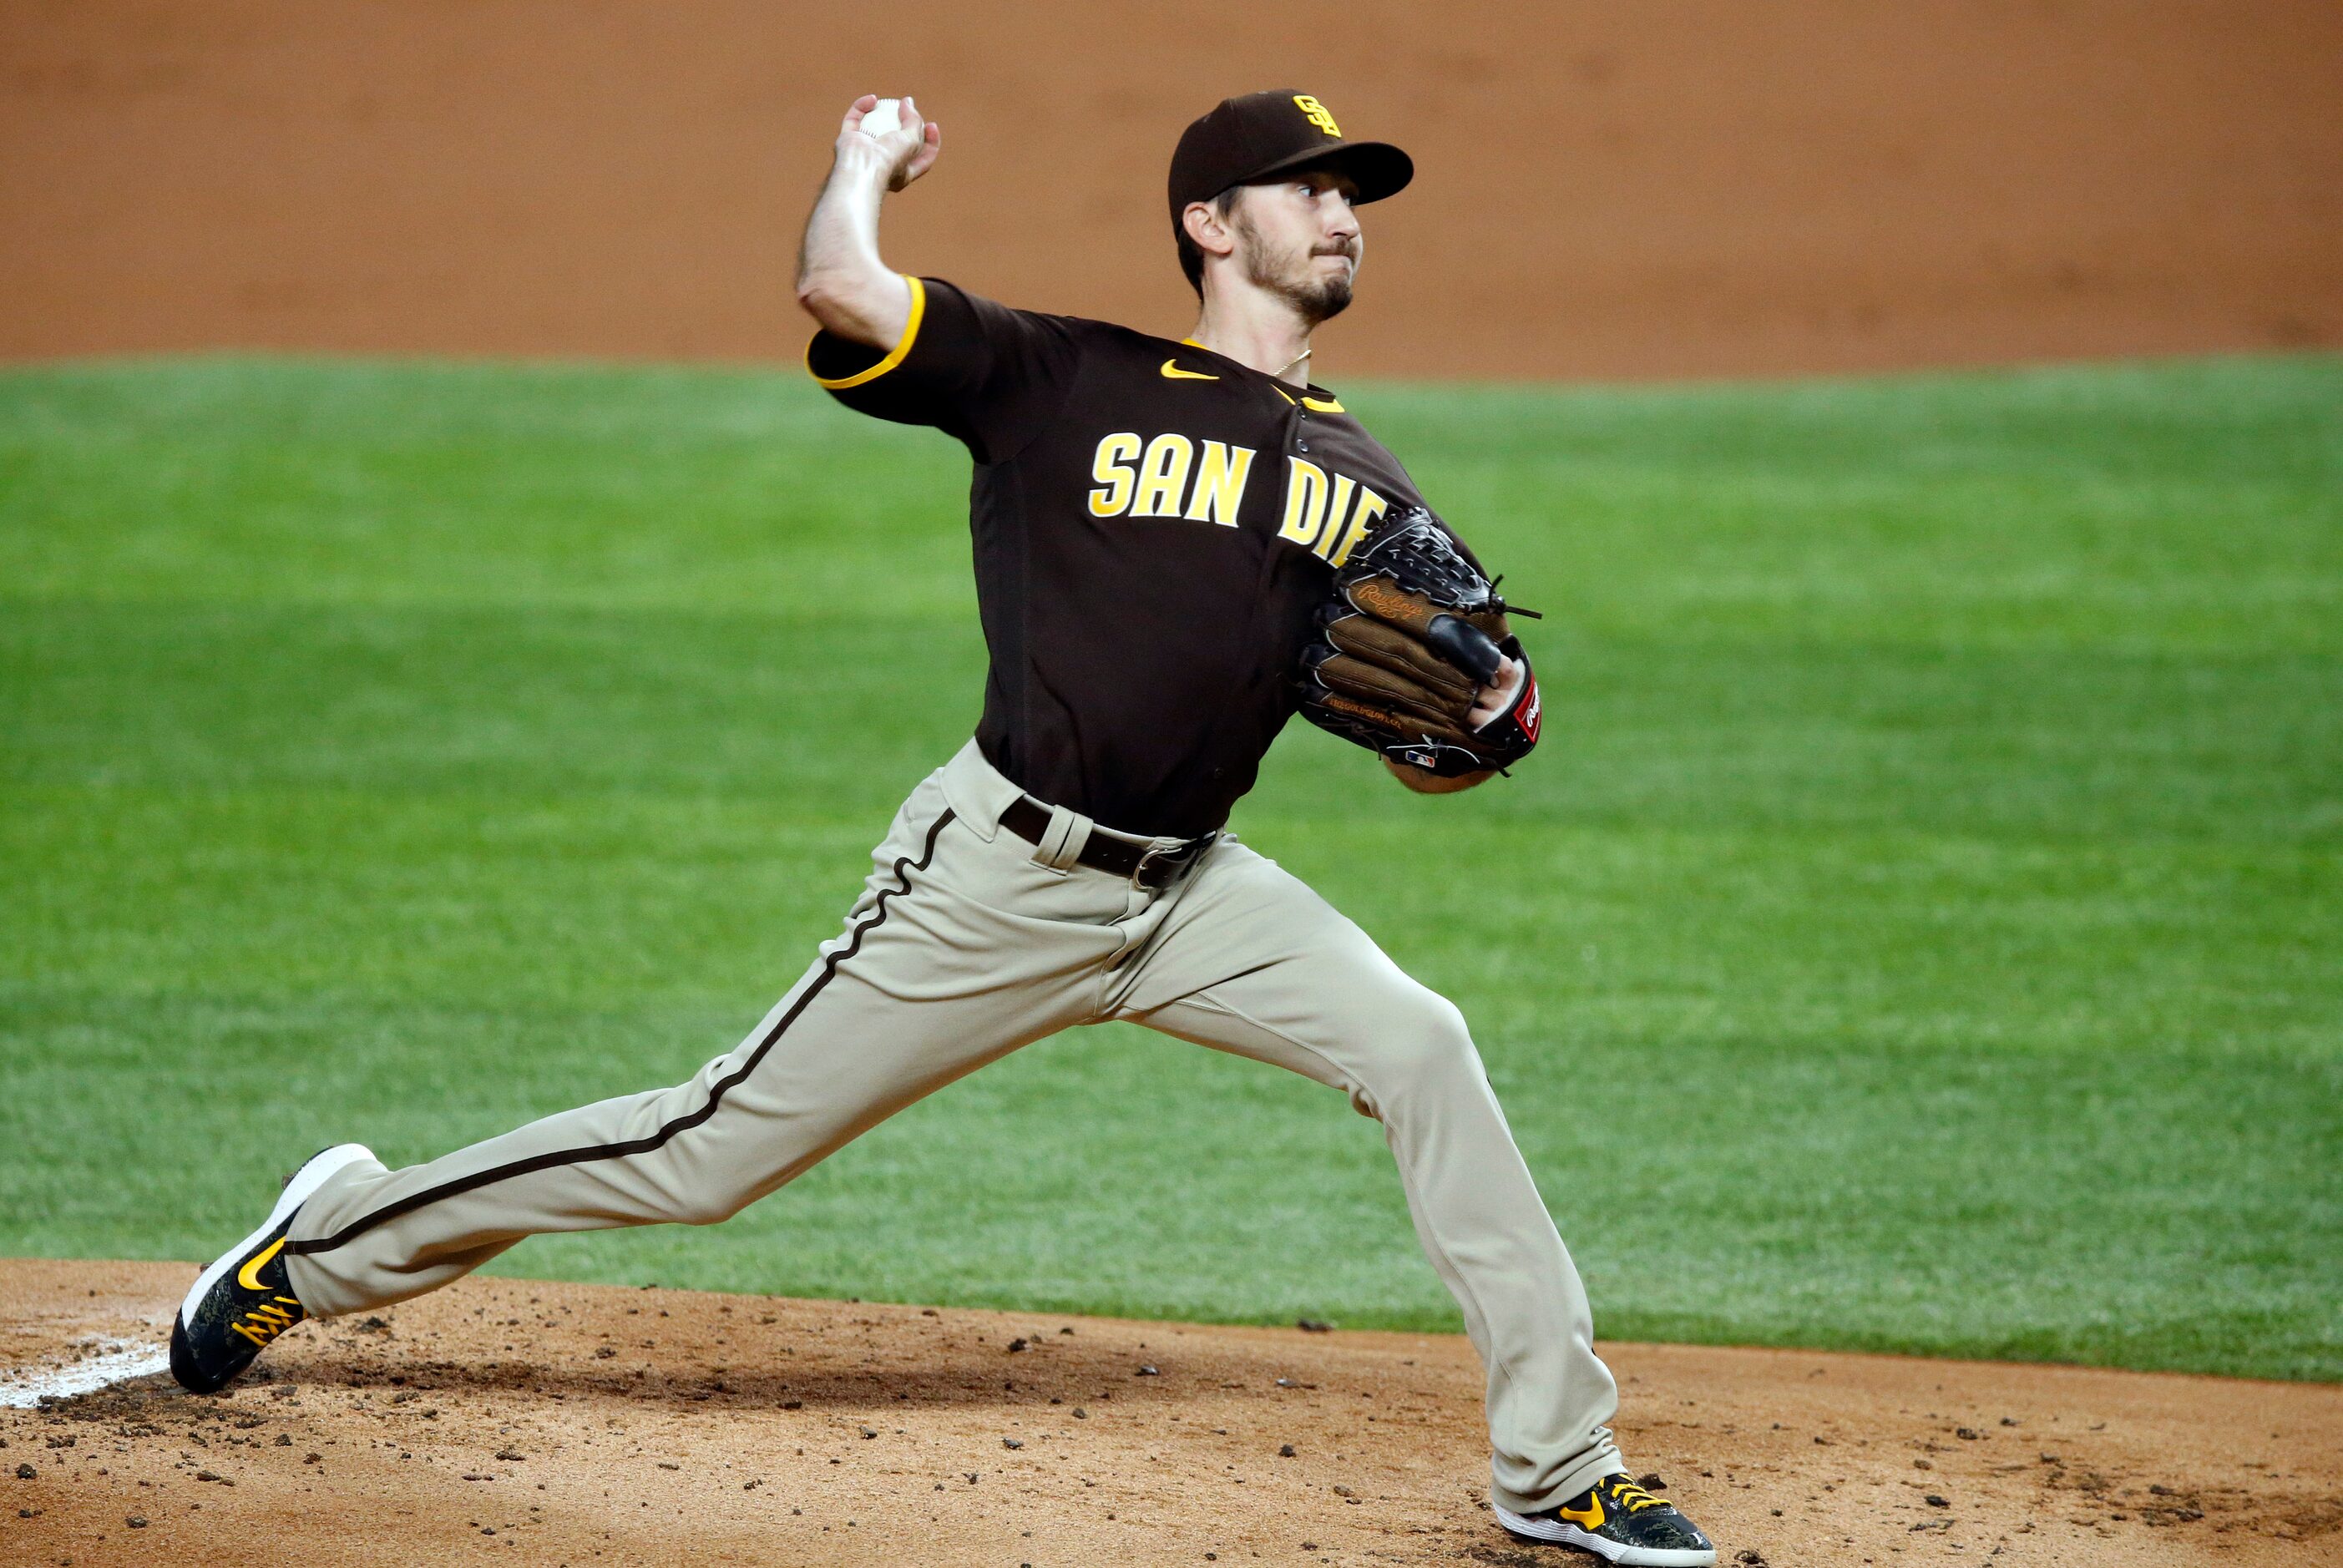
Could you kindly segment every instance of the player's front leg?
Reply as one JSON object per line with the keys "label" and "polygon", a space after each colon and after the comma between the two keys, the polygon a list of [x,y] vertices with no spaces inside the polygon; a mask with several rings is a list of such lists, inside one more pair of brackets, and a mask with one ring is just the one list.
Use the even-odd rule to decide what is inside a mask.
{"label": "player's front leg", "polygon": [[1594,1351],[1591,1312],[1581,1281],[1512,1136],[1461,1014],[1453,1005],[1407,976],[1357,927],[1291,875],[1237,843],[1222,844],[1203,866],[1126,996],[1121,1016],[1176,1036],[1273,1063],[1344,1091],[1357,1110],[1382,1121],[1423,1251],[1456,1300],[1486,1372],[1494,1503],[1500,1521],[1522,1538],[1581,1546],[1622,1563],[1688,1568],[1715,1562],[1713,1547],[1678,1510],[1633,1486],[1607,1427],[1617,1404],[1615,1382]]}

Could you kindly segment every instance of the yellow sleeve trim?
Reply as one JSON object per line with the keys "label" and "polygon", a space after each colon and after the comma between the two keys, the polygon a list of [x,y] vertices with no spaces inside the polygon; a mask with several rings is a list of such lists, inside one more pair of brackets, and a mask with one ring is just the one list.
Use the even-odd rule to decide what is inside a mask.
{"label": "yellow sleeve trim", "polygon": [[822,377],[812,369],[810,343],[807,351],[807,371],[823,388],[833,391],[850,388],[869,383],[898,367],[912,348],[923,320],[925,303],[924,282],[917,276],[903,275],[910,292],[910,314],[901,337],[885,357],[871,366],[849,377],[834,379]]}

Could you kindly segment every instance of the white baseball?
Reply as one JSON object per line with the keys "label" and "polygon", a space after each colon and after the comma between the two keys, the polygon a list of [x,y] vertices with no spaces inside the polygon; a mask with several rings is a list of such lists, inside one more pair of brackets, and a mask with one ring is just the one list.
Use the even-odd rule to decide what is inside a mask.
{"label": "white baseball", "polygon": [[860,124],[861,133],[876,139],[894,133],[902,127],[901,100],[894,98],[880,98],[871,110],[866,113]]}

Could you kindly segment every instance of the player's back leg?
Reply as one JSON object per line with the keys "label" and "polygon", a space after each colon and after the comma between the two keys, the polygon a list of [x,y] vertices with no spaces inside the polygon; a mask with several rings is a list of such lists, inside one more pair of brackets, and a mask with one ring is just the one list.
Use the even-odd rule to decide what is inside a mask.
{"label": "player's back leg", "polygon": [[[1091,1014],[1101,966],[1125,944],[1131,901],[1106,879],[1070,879],[1031,862],[1031,848],[1004,834],[972,831],[951,809],[937,774],[913,793],[874,857],[874,871],[842,930],[753,1032],[681,1083],[566,1111],[423,1163],[393,1171],[364,1152],[341,1163],[288,1214],[270,1216],[284,1243],[269,1260],[301,1313],[324,1317],[385,1305],[448,1283],[531,1234],[666,1222],[712,1223],[766,1195],[902,1107],[1011,1050]],[[226,1325],[237,1303],[224,1299],[196,1318]],[[197,1357],[208,1366],[236,1359],[225,1339]]]}

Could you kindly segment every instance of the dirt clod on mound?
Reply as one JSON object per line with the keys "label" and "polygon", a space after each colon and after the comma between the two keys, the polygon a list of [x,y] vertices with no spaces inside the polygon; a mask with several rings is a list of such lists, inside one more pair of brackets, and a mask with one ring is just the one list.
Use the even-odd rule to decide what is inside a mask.
{"label": "dirt clod on mound", "polygon": [[[303,1327],[222,1395],[190,1397],[151,1371],[84,1392],[41,1396],[109,1355],[148,1366],[193,1271],[185,1265],[0,1262],[0,1563],[244,1564],[256,1554],[316,1565],[481,1560],[517,1563],[717,1563],[1144,1564],[1188,1562],[1553,1564],[1565,1557],[1507,1539],[1486,1511],[1480,1371],[1461,1338],[1188,1326],[477,1279],[381,1314]],[[1708,1527],[1727,1563],[1855,1564],[1966,1555],[2018,1564],[2305,1563],[2343,1550],[2343,1388],[1815,1353],[1613,1344],[1604,1350],[1623,1385],[1618,1436],[1634,1471]]]}

